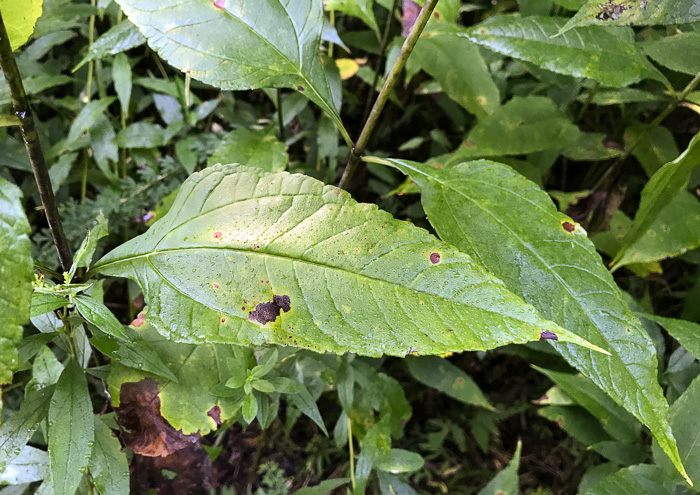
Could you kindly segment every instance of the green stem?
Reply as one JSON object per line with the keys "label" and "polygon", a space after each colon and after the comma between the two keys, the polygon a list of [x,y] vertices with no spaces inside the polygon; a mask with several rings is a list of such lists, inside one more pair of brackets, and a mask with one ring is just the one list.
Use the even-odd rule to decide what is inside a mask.
{"label": "green stem", "polygon": [[356,170],[368,141],[380,115],[403,68],[436,5],[439,0],[426,0],[417,19],[402,47],[398,57],[391,69],[355,145],[351,150],[346,161],[346,165],[338,187],[346,187]]}
{"label": "green stem", "polygon": [[[335,27],[335,11],[330,9],[329,14],[329,21],[332,26]],[[333,42],[329,42],[328,51],[328,55],[332,60],[333,56],[334,48],[334,44]]]}
{"label": "green stem", "polygon": [[388,14],[382,39],[380,45],[380,53],[374,68],[374,78],[367,97],[365,108],[361,122],[362,121],[366,121],[371,108],[371,102],[374,97],[376,91],[376,87],[379,79],[379,73],[381,66],[381,64],[385,56],[385,52],[388,42],[393,15],[397,8],[398,0],[393,0],[391,8]]}
{"label": "green stem", "polygon": [[[86,89],[86,102],[89,103],[91,98],[91,94],[94,64],[91,60],[88,65],[88,69]],[[95,17],[93,14],[89,19],[89,47],[93,44],[94,40],[95,22]],[[91,0],[91,6],[95,8],[96,0]]]}
{"label": "green stem", "polygon": [[281,90],[276,88],[276,97],[278,120],[279,133],[279,137],[280,141],[284,142],[284,128],[282,110],[282,105]]}
{"label": "green stem", "polygon": [[0,61],[13,106],[14,113],[20,120],[20,128],[46,217],[55,244],[62,269],[68,271],[72,263],[72,257],[57,209],[49,175],[32,112],[29,105],[18,68],[14,59],[4,22],[0,13]]}
{"label": "green stem", "polygon": [[348,444],[349,446],[350,470],[351,484],[353,493],[355,492],[356,486],[354,460],[354,451],[352,431],[352,425],[351,421],[349,417],[347,417]]}
{"label": "green stem", "polygon": [[588,93],[587,98],[580,110],[574,122],[577,123],[579,122],[590,105],[592,101],[600,86],[600,84],[596,82],[589,90]]}

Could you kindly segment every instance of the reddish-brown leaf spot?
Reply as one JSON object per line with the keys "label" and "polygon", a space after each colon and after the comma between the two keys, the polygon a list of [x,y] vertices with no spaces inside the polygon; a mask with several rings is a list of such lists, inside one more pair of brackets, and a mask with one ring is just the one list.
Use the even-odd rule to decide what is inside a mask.
{"label": "reddish-brown leaf spot", "polygon": [[222,425],[221,414],[221,410],[219,406],[213,406],[207,413],[207,415],[213,419],[217,425],[218,426]]}
{"label": "reddish-brown leaf spot", "polygon": [[181,430],[177,432],[161,415],[158,383],[150,377],[135,383],[122,383],[120,391],[120,405],[117,409],[118,422],[125,430],[122,434],[122,439],[127,447],[139,454],[152,457],[166,456],[197,442],[200,435],[184,435]]}
{"label": "reddish-brown leaf spot", "polygon": [[217,239],[221,239],[223,235],[223,233],[221,232],[215,232],[214,234],[214,238]]}
{"label": "reddish-brown leaf spot", "polygon": [[547,331],[542,331],[540,335],[540,340],[558,340],[558,336],[555,332]]}
{"label": "reddish-brown leaf spot", "polygon": [[567,221],[565,222],[563,222],[562,226],[566,232],[573,232],[575,229],[575,225]]}
{"label": "reddish-brown leaf spot", "polygon": [[258,322],[264,325],[269,322],[274,322],[280,314],[281,311],[286,312],[291,309],[291,303],[289,295],[274,295],[271,302],[257,304],[255,310],[249,313],[249,320]]}
{"label": "reddish-brown leaf spot", "polygon": [[430,254],[430,260],[432,264],[436,264],[440,262],[440,254],[436,252],[434,252]]}
{"label": "reddish-brown leaf spot", "polygon": [[420,5],[413,0],[403,0],[402,32],[401,33],[402,36],[407,36],[415,23],[417,19],[420,12]]}
{"label": "reddish-brown leaf spot", "polygon": [[477,98],[477,102],[481,104],[483,104],[485,102],[485,98],[480,96],[480,97]]}
{"label": "reddish-brown leaf spot", "polygon": [[303,86],[299,85],[298,84],[297,89],[299,92],[303,92],[304,90]]}
{"label": "reddish-brown leaf spot", "polygon": [[486,33],[485,30],[481,29],[479,32],[480,34],[484,34]]}
{"label": "reddish-brown leaf spot", "polygon": [[260,248],[259,244],[254,244],[253,247],[253,249],[257,249],[256,250]]}
{"label": "reddish-brown leaf spot", "polygon": [[213,286],[213,288],[217,289],[220,288],[219,284],[214,283]]}
{"label": "reddish-brown leaf spot", "polygon": [[433,14],[434,18],[439,20],[441,17],[440,15],[436,10]]}
{"label": "reddish-brown leaf spot", "polygon": [[468,140],[464,142],[464,146],[468,148],[470,148],[474,147],[474,143]]}
{"label": "reddish-brown leaf spot", "polygon": [[225,323],[226,322],[226,318],[224,317],[221,318],[221,323]]}
{"label": "reddish-brown leaf spot", "polygon": [[460,385],[464,382],[464,379],[460,377],[455,380],[455,384]]}
{"label": "reddish-brown leaf spot", "polygon": [[225,0],[215,0],[214,5],[218,8],[224,8],[225,6]]}
{"label": "reddish-brown leaf spot", "polygon": [[140,313],[130,324],[130,326],[137,328],[141,327],[145,322],[145,313]]}
{"label": "reddish-brown leaf spot", "polygon": [[628,333],[632,331],[628,328],[628,329],[625,330],[628,332]]}

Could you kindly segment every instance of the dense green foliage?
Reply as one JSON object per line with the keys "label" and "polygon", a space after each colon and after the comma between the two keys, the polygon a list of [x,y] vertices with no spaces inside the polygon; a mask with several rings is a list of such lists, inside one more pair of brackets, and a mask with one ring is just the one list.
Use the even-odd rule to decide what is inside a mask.
{"label": "dense green foliage", "polygon": [[[174,493],[285,493],[648,494],[700,493],[700,451],[697,444],[700,374],[700,188],[700,5],[694,0],[631,0],[621,3],[573,0],[466,1],[358,0],[190,0],[48,0],[28,2],[26,11],[0,0],[0,11],[9,34],[0,87],[0,383],[3,387],[0,433],[0,493],[115,494],[170,490]],[[29,134],[8,67],[11,44],[40,138]],[[47,225],[55,218],[50,200],[36,189],[51,182],[68,246]],[[44,185],[34,151],[41,146],[50,169]],[[74,262],[60,265],[56,249]]]}

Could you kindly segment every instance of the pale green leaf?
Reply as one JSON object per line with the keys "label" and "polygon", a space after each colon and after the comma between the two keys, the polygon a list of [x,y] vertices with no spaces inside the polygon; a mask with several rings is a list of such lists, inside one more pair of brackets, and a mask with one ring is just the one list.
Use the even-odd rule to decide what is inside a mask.
{"label": "pale green leaf", "polygon": [[98,100],[93,100],[85,105],[78,114],[72,124],[67,138],[63,148],[68,149],[70,144],[74,143],[84,132],[89,130],[94,126],[98,119],[103,113],[117,98],[112,97],[108,97]]}
{"label": "pale green leaf", "polygon": [[[17,348],[22,338],[22,325],[29,323],[32,292],[33,264],[31,256],[29,236],[30,228],[22,207],[20,189],[0,176],[0,276],[2,281],[3,295],[0,299],[0,385],[8,383],[12,380],[12,373],[17,365]],[[3,404],[0,398],[0,409]]]}
{"label": "pale green leaf", "polygon": [[700,202],[691,194],[685,191],[681,191],[656,212],[656,217],[642,237],[628,248],[625,253],[624,258],[617,263],[616,267],[633,264],[648,263],[671,257],[675,257],[700,246]]}
{"label": "pale green leaf", "polygon": [[581,27],[556,37],[552,37],[564,26],[566,19],[553,17],[532,17],[522,18],[511,15],[501,15],[492,18],[468,30],[464,35],[474,42],[500,53],[528,62],[557,73],[578,77],[592,78],[604,86],[621,87],[633,84],[643,79],[655,79],[667,84],[665,77],[650,63],[640,48],[634,44],[634,34],[631,28],[612,28],[593,26]]}
{"label": "pale green leaf", "polygon": [[63,371],[64,367],[58,360],[52,350],[48,346],[43,346],[38,353],[32,364],[32,378],[36,381],[40,388],[55,384],[58,380]]}
{"label": "pale green leaf", "polygon": [[12,50],[15,50],[24,44],[32,34],[36,23],[42,12],[43,0],[25,0],[21,1],[13,0],[0,0],[0,9]]}
{"label": "pale green leaf", "polygon": [[49,473],[49,456],[45,451],[28,446],[24,446],[18,456],[0,470],[0,484],[6,484],[15,485],[40,481],[47,477]]}
{"label": "pale green leaf", "polygon": [[558,424],[566,432],[584,445],[588,446],[602,442],[611,440],[612,438],[602,427],[599,421],[582,407],[575,405],[549,405],[538,409],[538,414],[543,417]]}
{"label": "pale green leaf", "polygon": [[624,2],[603,2],[599,0],[590,0],[562,27],[560,34],[579,26],[593,25],[606,26],[614,26],[680,24],[690,23],[700,20],[700,4],[695,0],[628,0]]}
{"label": "pale green leaf", "polygon": [[327,11],[335,10],[359,18],[368,25],[379,39],[380,35],[379,29],[373,10],[374,0],[324,0],[324,6]]}
{"label": "pale green leaf", "polygon": [[700,133],[695,135],[684,152],[673,161],[666,164],[653,175],[642,191],[640,205],[634,219],[632,227],[625,238],[623,245],[613,261],[613,265],[617,267],[627,264],[627,251],[642,238],[653,223],[658,217],[663,207],[682,190],[687,187],[691,173],[700,162]]}
{"label": "pale green leaf", "polygon": [[481,118],[494,112],[500,106],[500,96],[499,91],[492,78],[478,47],[468,39],[451,34],[443,34],[439,32],[431,33],[421,36],[411,55],[414,62],[439,82],[446,94],[475,116]]}
{"label": "pale green leaf", "polygon": [[146,40],[135,25],[128,20],[125,20],[120,23],[112,27],[98,38],[89,46],[88,53],[85,57],[73,70],[74,72],[88,62],[105,57],[107,55],[115,55],[123,52],[129,49],[142,45]]}
{"label": "pale green leaf", "polygon": [[437,356],[408,357],[405,362],[409,372],[415,379],[424,385],[436,389],[449,396],[464,403],[480,406],[490,410],[495,410],[478,386],[464,371],[447,360]]}
{"label": "pale green leaf", "polygon": [[145,369],[137,369],[125,366],[117,362],[112,362],[108,383],[108,388],[114,407],[118,407],[120,402],[119,394],[121,385],[126,382],[137,382],[146,377],[151,377],[159,383],[159,397],[161,404],[161,415],[177,430],[183,430],[184,435],[200,432],[203,436],[216,429],[218,425],[208,413],[215,407],[219,408],[221,421],[229,419],[239,410],[243,399],[242,393],[227,397],[218,397],[209,392],[216,386],[223,383],[235,373],[231,365],[236,362],[237,356],[233,345],[196,345],[181,344],[169,341],[160,335],[149,325],[142,325],[139,329],[139,337],[148,343],[161,360],[177,377],[177,383],[147,372]]}
{"label": "pale green leaf", "polygon": [[73,495],[81,481],[90,458],[92,445],[94,441],[94,424],[92,406],[85,373],[76,360],[70,359],[55,387],[49,410],[49,425],[48,429],[51,481],[54,495]]}
{"label": "pale green leaf", "polygon": [[242,415],[244,420],[250,423],[254,420],[257,414],[258,409],[258,405],[257,400],[254,394],[248,393],[245,397],[242,407]]}
{"label": "pale green leaf", "polygon": [[101,495],[129,495],[129,469],[125,453],[121,452],[121,446],[119,440],[112,434],[112,430],[99,418],[95,416],[94,421],[95,438],[90,461],[90,471],[96,487]]}
{"label": "pale green leaf", "polygon": [[326,480],[322,482],[315,486],[309,486],[301,488],[295,492],[295,495],[326,495],[335,489],[347,483],[351,480],[348,478],[337,478],[333,479]]}
{"label": "pale green leaf", "polygon": [[522,442],[518,441],[515,453],[508,466],[501,471],[480,491],[478,495],[518,495],[519,491],[519,484],[518,473],[522,446]]}
{"label": "pale green leaf", "polygon": [[138,122],[129,125],[118,132],[116,140],[117,145],[121,148],[151,148],[161,146],[165,144],[165,133],[163,128],[157,124],[153,124],[148,122]]}
{"label": "pale green leaf", "polygon": [[224,137],[207,162],[209,166],[219,163],[237,163],[243,165],[260,168],[269,172],[280,172],[285,170],[289,161],[289,157],[286,150],[286,145],[275,137],[275,128],[273,126],[264,130],[253,131],[246,129],[233,130]]}
{"label": "pale green leaf", "polygon": [[674,338],[697,358],[700,356],[700,324],[693,322],[680,319],[671,318],[648,314],[641,314],[642,317],[653,321],[664,327],[670,335]]}
{"label": "pale green leaf", "polygon": [[273,343],[334,352],[350,351],[368,355],[438,354],[469,349],[488,349],[509,343],[520,343],[556,335],[560,342],[588,343],[558,326],[538,317],[532,308],[504,288],[503,284],[461,253],[414,225],[396,220],[373,205],[355,203],[346,192],[303,175],[273,174],[254,168],[230,165],[211,167],[191,176],[183,185],[170,211],[144,234],[120,246],[98,262],[94,269],[108,275],[130,277],[142,286],[149,310],[146,317],[161,333],[179,341],[251,344]]}
{"label": "pale green leaf", "polygon": [[676,495],[676,484],[660,467],[646,464],[640,464],[622,469],[613,474],[606,476],[599,481],[591,488],[586,491],[584,495]]}
{"label": "pale green leaf", "polygon": [[480,120],[470,131],[467,138],[457,150],[450,156],[445,165],[458,164],[466,159],[525,154],[548,150],[560,150],[577,142],[583,135],[573,123],[556,105],[551,99],[539,96],[515,97]]}
{"label": "pale green leaf", "polygon": [[0,127],[5,127],[19,125],[21,124],[21,121],[18,116],[14,115],[0,115]]}
{"label": "pale green leaf", "polygon": [[508,167],[488,161],[469,162],[443,170],[417,163],[395,160],[386,161],[408,174],[421,188],[421,201],[431,223],[442,238],[474,256],[488,269],[501,277],[511,289],[537,308],[542,315],[586,339],[611,351],[613,355],[607,356],[572,346],[560,346],[556,349],[575,367],[649,428],[671,458],[679,472],[683,470],[666,417],[668,406],[657,380],[657,358],[653,342],[629,309],[620,290],[604,266],[584,230],[558,211],[546,193]]}
{"label": "pale green leaf", "polygon": [[129,114],[129,104],[131,96],[132,86],[132,70],[127,56],[123,53],[119,53],[114,58],[112,69],[112,76],[114,83],[114,88],[117,94],[125,119]]}
{"label": "pale green leaf", "polygon": [[95,251],[97,246],[97,242],[102,238],[106,237],[109,233],[107,221],[101,210],[96,219],[92,222],[93,226],[88,232],[80,247],[74,256],[74,267],[70,268],[73,273],[76,267],[85,267],[89,268]]}
{"label": "pale green leaf", "polygon": [[424,459],[417,453],[401,449],[391,448],[386,457],[384,457],[376,463],[377,470],[393,473],[413,472],[423,467],[424,463]]}
{"label": "pale green leaf", "polygon": [[679,151],[672,133],[665,127],[656,127],[652,129],[645,125],[640,123],[635,123],[626,128],[624,134],[625,146],[631,146],[636,142],[636,146],[632,149],[633,156],[637,159],[644,170],[649,177],[653,176],[663,165],[673,160],[679,155]]}
{"label": "pale green leaf", "polygon": [[333,93],[319,54],[319,49],[323,23],[323,8],[321,0],[302,0],[281,3],[275,0],[260,0],[253,5],[240,0],[214,2],[207,0],[195,0],[183,3],[179,0],[118,0],[119,4],[130,19],[146,37],[151,47],[170,64],[188,73],[194,78],[226,90],[238,90],[273,87],[299,90],[332,117],[348,142],[350,141],[339,117]]}

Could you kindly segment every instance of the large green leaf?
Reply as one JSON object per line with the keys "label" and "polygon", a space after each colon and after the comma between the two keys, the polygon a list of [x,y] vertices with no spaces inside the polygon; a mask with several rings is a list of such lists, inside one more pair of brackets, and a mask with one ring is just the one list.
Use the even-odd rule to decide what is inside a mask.
{"label": "large green leaf", "polygon": [[177,378],[176,382],[151,373],[112,362],[108,385],[114,407],[120,406],[120,386],[126,382],[137,382],[144,378],[152,378],[159,383],[160,414],[177,430],[182,430],[184,434],[199,433],[204,435],[217,428],[217,424],[209,412],[218,407],[219,418],[223,421],[231,418],[240,408],[243,397],[218,397],[210,393],[211,389],[226,382],[234,373],[234,367],[239,358],[233,345],[198,345],[182,344],[166,340],[149,325],[145,325],[140,328],[138,340],[147,342]]}
{"label": "large green leaf", "polygon": [[75,71],[85,64],[93,60],[100,59],[108,55],[115,55],[123,52],[129,49],[142,45],[146,40],[133,23],[127,20],[125,20],[111,28],[103,34],[89,46],[88,53],[78,65],[72,70]]}
{"label": "large green leaf", "polygon": [[604,86],[623,87],[648,78],[666,82],[665,78],[649,61],[641,50],[634,43],[634,33],[631,28],[612,28],[593,26],[581,27],[556,37],[552,37],[564,26],[566,19],[551,17],[533,17],[522,18],[512,15],[503,15],[494,17],[470,29],[463,35],[478,44],[512,57],[530,62],[551,71],[576,77],[586,77],[596,80]]}
{"label": "large green leaf", "polygon": [[469,257],[408,222],[399,221],[372,205],[357,203],[345,192],[304,175],[276,174],[237,165],[214,166],[191,176],[183,185],[169,213],[154,224],[148,232],[118,247],[94,266],[103,274],[133,278],[142,287],[149,310],[146,317],[162,334],[186,343],[221,342],[244,344],[273,343],[303,347],[319,351],[352,352],[374,356],[385,354],[402,356],[409,353],[435,354],[470,349],[489,349],[509,343],[519,343],[546,338],[589,345],[563,328],[538,317],[535,311]]}
{"label": "large green leaf", "polygon": [[[700,72],[700,54],[698,48],[700,45],[700,33],[688,32],[657,40],[653,40],[641,43],[642,48],[648,56],[658,63],[667,67],[673,70],[693,75]],[[699,7],[698,18],[700,20],[700,9]]]}
{"label": "large green leaf", "polygon": [[56,385],[49,409],[49,425],[48,429],[52,492],[57,495],[74,495],[88,465],[94,440],[94,423],[91,400],[84,371],[75,359],[70,359]]}
{"label": "large green leaf", "polygon": [[500,106],[500,96],[499,91],[491,76],[484,60],[475,44],[464,38],[451,34],[431,33],[424,35],[417,43],[411,56],[413,61],[439,82],[446,94],[471,113],[480,118],[495,111]]}
{"label": "large green leaf", "polygon": [[111,429],[99,418],[94,417],[95,438],[90,463],[90,470],[95,484],[100,494],[105,495],[129,495],[129,469],[126,454],[122,452],[120,442],[112,433]]}
{"label": "large green leaf", "polygon": [[613,1],[605,2],[598,0],[589,0],[562,28],[560,32],[563,33],[578,26],[592,25],[613,26],[676,24],[684,24],[700,20],[700,9],[697,0],[629,0],[617,3]]}
{"label": "large green leaf", "polygon": [[684,471],[666,418],[668,406],[657,380],[657,359],[653,343],[625,302],[621,292],[604,266],[584,230],[558,211],[546,193],[507,166],[487,161],[475,161],[442,170],[418,163],[398,160],[387,160],[410,176],[421,188],[421,201],[431,223],[442,238],[474,256],[488,269],[502,278],[511,290],[533,305],[546,317],[592,342],[612,351],[612,356],[607,356],[572,346],[559,346],[558,350],[569,362],[647,426],[679,470]]}
{"label": "large green leaf", "polygon": [[525,154],[548,150],[559,150],[573,144],[584,135],[556,105],[551,99],[539,96],[520,97],[516,95],[504,105],[496,109],[489,115],[481,119],[470,131],[465,142],[447,159],[447,164],[457,164],[467,159]]}
{"label": "large green leaf", "polygon": [[132,22],[139,28],[153,48],[172,65],[188,73],[194,78],[226,90],[237,90],[272,87],[294,89],[300,91],[332,117],[349,143],[349,139],[338,114],[338,95],[334,95],[319,54],[319,48],[323,24],[322,0],[296,0],[292,2],[280,2],[276,0],[259,0],[250,5],[243,0],[194,0],[185,2],[181,0],[118,0],[119,4]]}
{"label": "large green leaf", "polygon": [[627,251],[643,237],[653,223],[658,217],[666,204],[688,185],[691,173],[700,162],[700,132],[693,137],[687,149],[675,160],[666,164],[653,175],[642,191],[640,205],[634,219],[632,227],[625,238],[623,245],[613,261],[613,266],[621,266],[627,263],[629,258]]}
{"label": "large green leaf", "polygon": [[42,420],[47,416],[51,399],[55,388],[52,386],[46,388],[40,389],[28,394],[24,401],[21,403],[19,411],[17,411],[6,421],[0,427],[0,469],[20,453],[20,449],[27,444],[39,423]]}
{"label": "large green leaf", "polygon": [[601,479],[591,488],[586,491],[584,495],[673,495],[677,494],[676,485],[660,467],[646,464],[641,464],[622,469]]}
{"label": "large green leaf", "polygon": [[[237,163],[243,165],[260,168],[270,172],[280,172],[286,169],[289,159],[285,144],[277,139],[274,134],[274,125],[267,129],[255,131],[244,129],[233,130],[224,137],[208,161],[208,165],[213,165],[217,163]],[[337,143],[337,133],[335,138]]]}
{"label": "large green leaf", "polygon": [[[33,262],[30,253],[29,226],[21,204],[21,191],[15,186],[0,176],[0,280],[2,280],[3,294],[0,298],[0,385],[8,383],[12,380],[12,372],[17,366],[17,348],[22,338],[22,325],[29,323],[32,291]],[[2,403],[0,398],[0,408]]]}
{"label": "large green leaf", "polygon": [[12,49],[14,50],[23,45],[33,33],[35,25],[42,12],[43,0],[26,0],[19,2],[15,0],[0,0],[0,9]]}

